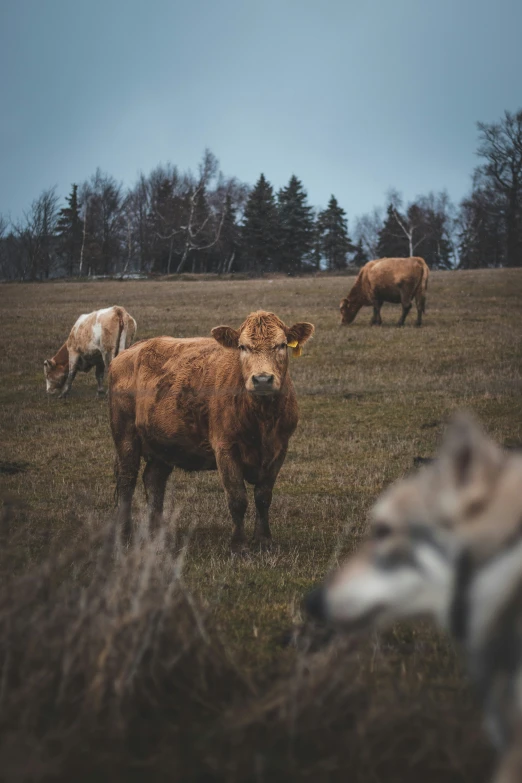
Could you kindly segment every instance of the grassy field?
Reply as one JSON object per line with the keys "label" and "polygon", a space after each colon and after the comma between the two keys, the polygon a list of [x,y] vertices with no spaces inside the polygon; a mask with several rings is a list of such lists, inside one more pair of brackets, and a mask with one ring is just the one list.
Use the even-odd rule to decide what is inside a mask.
{"label": "grassy field", "polygon": [[[227,743],[210,739],[198,758],[208,758],[198,780],[293,779],[341,779],[385,781],[418,779],[438,761],[441,767],[431,780],[482,780],[489,761],[470,697],[460,678],[455,657],[445,642],[429,629],[400,628],[342,653],[330,647],[308,657],[283,641],[298,620],[301,596],[344,554],[354,549],[364,533],[367,510],[384,486],[410,469],[414,457],[433,454],[448,414],[461,407],[473,410],[496,440],[507,445],[522,442],[522,346],[520,324],[522,309],[522,270],[432,273],[423,328],[414,329],[412,313],[403,329],[394,328],[401,309],[387,304],[383,309],[383,328],[369,327],[370,309],[362,309],[352,327],[339,327],[338,301],[351,287],[351,278],[204,281],[55,283],[0,286],[0,331],[3,347],[0,357],[0,477],[2,498],[11,518],[5,570],[22,578],[58,552],[83,545],[112,518],[114,507],[113,454],[106,399],[96,399],[94,374],[78,375],[68,402],[46,398],[42,363],[61,346],[78,314],[114,304],[124,305],[138,322],[138,337],[207,335],[212,327],[223,323],[237,327],[252,309],[274,310],[288,325],[299,319],[314,322],[317,331],[299,359],[289,359],[300,405],[300,423],[275,489],[271,520],[275,546],[272,552],[240,559],[229,556],[230,523],[217,474],[174,474],[168,489],[167,516],[169,528],[187,548],[183,581],[203,612],[250,695],[232,694],[228,703],[241,702],[228,730],[227,760],[220,755]],[[300,688],[302,722],[287,717],[284,694],[292,687]],[[310,727],[326,721],[325,710],[332,711],[331,741],[311,739]],[[394,730],[413,723],[427,728],[408,740],[394,740]],[[339,670],[352,681],[343,696],[350,708],[340,706]],[[292,739],[270,738],[270,720]],[[137,518],[145,504],[141,486],[136,497]],[[270,749],[270,761],[253,746],[258,742]],[[420,750],[420,737],[429,736],[428,749]],[[253,497],[246,529],[253,525]],[[72,567],[67,579],[82,579]],[[471,740],[481,743],[479,752],[472,750]],[[243,761],[240,747],[252,749]]]}

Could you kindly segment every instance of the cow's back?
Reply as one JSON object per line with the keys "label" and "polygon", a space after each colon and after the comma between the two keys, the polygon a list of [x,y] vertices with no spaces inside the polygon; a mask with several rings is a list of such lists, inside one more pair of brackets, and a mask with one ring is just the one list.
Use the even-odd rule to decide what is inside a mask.
{"label": "cow's back", "polygon": [[109,385],[113,394],[131,396],[135,399],[135,415],[142,422],[149,421],[157,407],[178,408],[186,394],[195,398],[209,395],[220,381],[229,364],[229,353],[212,338],[181,338],[159,337],[137,342],[115,358],[111,364]]}
{"label": "cow's back", "polygon": [[219,418],[219,404],[226,406],[226,399],[232,387],[237,388],[238,381],[235,377],[234,364],[235,352],[223,348],[212,338],[196,338],[182,339],[158,337],[136,343],[113,360],[110,370],[109,391],[111,426],[115,440],[127,429],[133,429],[138,433],[144,454],[153,454],[170,463],[188,470],[215,469],[215,458],[210,443],[211,422]]}
{"label": "cow's back", "polygon": [[427,267],[423,259],[419,257],[412,257],[410,258],[385,258],[376,260],[367,271],[368,280],[372,290],[382,293],[388,292],[396,292],[403,284],[407,283],[415,287],[423,278],[424,271]]}

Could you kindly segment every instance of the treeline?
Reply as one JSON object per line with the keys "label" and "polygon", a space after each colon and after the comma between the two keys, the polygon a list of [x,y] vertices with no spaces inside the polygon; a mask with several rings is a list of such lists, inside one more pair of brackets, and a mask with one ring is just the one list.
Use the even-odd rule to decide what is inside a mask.
{"label": "treeline", "polygon": [[111,176],[98,170],[86,183],[74,184],[62,208],[55,187],[44,191],[17,222],[0,216],[0,278],[31,280],[60,276],[103,276],[132,274],[213,273],[241,272],[253,275],[277,272],[297,274],[320,270],[341,271],[376,257],[422,255],[431,268],[472,268],[496,266],[522,266],[522,109],[514,114],[507,112],[497,124],[478,123],[480,164],[473,173],[471,194],[456,208],[445,193],[423,195],[406,205],[397,191],[389,191],[385,205],[355,219],[351,236],[346,214],[333,194],[323,210],[310,206],[304,185],[295,174],[277,194],[262,173],[253,188],[221,173],[216,157],[207,149],[195,174],[170,164],[158,166],[147,176],[141,174],[134,186],[127,190]]}

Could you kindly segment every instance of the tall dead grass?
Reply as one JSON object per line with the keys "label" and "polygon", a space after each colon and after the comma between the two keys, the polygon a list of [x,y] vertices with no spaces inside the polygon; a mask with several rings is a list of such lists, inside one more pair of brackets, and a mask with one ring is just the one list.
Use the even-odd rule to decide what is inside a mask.
{"label": "tall dead grass", "polygon": [[13,577],[4,569],[0,597],[0,776],[4,780],[91,779],[123,779],[140,768],[154,769],[158,758],[168,750],[170,779],[185,779],[186,759],[199,759],[197,746],[221,709],[230,705],[230,693],[245,694],[249,688],[216,636],[208,634],[205,616],[184,586],[182,571],[184,548],[161,533],[152,539],[144,535],[124,553],[119,550],[112,524],[77,548],[53,554],[45,563],[21,576]]}
{"label": "tall dead grass", "polygon": [[[9,566],[9,528],[15,528],[15,516],[8,509],[3,518],[0,605],[0,778],[6,781],[91,780],[248,781],[387,781],[483,781],[488,762],[472,700],[454,671],[451,687],[446,683],[454,661],[441,640],[406,629],[400,635],[351,641],[335,640],[325,644],[317,630],[305,629],[298,638],[299,653],[294,671],[271,682],[255,682],[233,662],[211,618],[186,588],[182,571],[187,542],[164,532],[151,539],[142,530],[128,550],[121,551],[113,524],[87,536],[83,544],[64,552],[55,551],[43,564],[19,576],[12,575]],[[438,667],[432,686],[418,678],[419,660],[436,658]],[[445,656],[446,672],[439,670]]]}

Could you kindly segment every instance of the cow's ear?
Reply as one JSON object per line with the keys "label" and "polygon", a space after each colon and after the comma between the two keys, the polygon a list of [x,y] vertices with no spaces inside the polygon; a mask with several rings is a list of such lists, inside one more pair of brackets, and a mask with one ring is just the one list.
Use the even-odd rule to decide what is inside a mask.
{"label": "cow's ear", "polygon": [[222,346],[228,348],[238,348],[239,332],[236,330],[228,326],[218,326],[211,330],[212,337]]}
{"label": "cow's ear", "polygon": [[341,308],[349,306],[348,305],[348,300],[347,298],[343,298],[340,303],[339,307]]}
{"label": "cow's ear", "polygon": [[295,324],[286,330],[287,336],[287,341],[289,344],[294,342],[301,346],[311,337],[314,332],[315,328],[311,323],[302,322]]}
{"label": "cow's ear", "polygon": [[44,363],[44,368],[49,369],[55,368],[56,362],[52,359],[49,360],[45,360]]}

